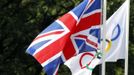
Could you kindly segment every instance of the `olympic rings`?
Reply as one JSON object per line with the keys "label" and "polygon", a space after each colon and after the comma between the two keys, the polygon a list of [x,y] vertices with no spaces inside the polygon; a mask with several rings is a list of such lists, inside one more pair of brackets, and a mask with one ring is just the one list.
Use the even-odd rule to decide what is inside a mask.
{"label": "olympic rings", "polygon": [[105,49],[106,53],[107,52],[110,50],[112,43],[112,41],[107,39],[106,40],[106,41],[108,44],[106,48]]}
{"label": "olympic rings", "polygon": [[[105,49],[106,53],[107,52],[110,50],[112,43],[112,41],[107,39],[105,41],[108,43]],[[102,42],[102,39],[101,40]]]}
{"label": "olympic rings", "polygon": [[87,56],[91,56],[92,57],[91,62],[90,60],[87,64],[88,66],[95,57],[92,53],[85,53],[81,55],[79,62],[81,69],[86,68],[86,67],[87,66],[82,64],[82,60],[87,54]]}
{"label": "olympic rings", "polygon": [[[113,29],[112,36],[113,36],[110,40],[106,39],[105,41],[108,43],[105,49],[106,53],[107,52],[110,50],[112,43],[112,41],[114,41],[119,37],[121,33],[121,29],[119,24],[117,24],[117,26]],[[115,36],[114,34],[117,29],[117,33],[118,32]],[[102,40],[101,39],[101,41],[102,41]]]}
{"label": "olympic rings", "polygon": [[93,71],[94,68],[89,67],[87,63],[86,67],[88,70]]}

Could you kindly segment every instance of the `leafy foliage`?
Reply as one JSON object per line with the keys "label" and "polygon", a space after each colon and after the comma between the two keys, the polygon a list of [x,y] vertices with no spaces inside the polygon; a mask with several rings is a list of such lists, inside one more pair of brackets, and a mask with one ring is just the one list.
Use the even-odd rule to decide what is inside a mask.
{"label": "leafy foliage", "polygon": [[[44,75],[44,73],[42,70],[42,68],[35,59],[31,56],[25,53],[26,48],[27,48],[34,38],[45,28],[57,18],[61,16],[67,12],[82,1],[83,0],[0,0],[0,46],[0,75]],[[134,53],[134,29],[134,25],[133,27],[134,21],[134,1],[131,0],[130,28],[130,35],[129,54],[129,75],[133,75],[134,71],[133,67],[134,63],[134,57],[133,59]],[[120,61],[115,64],[116,63],[110,63],[107,64],[107,68],[111,70],[107,70],[107,75],[109,75],[113,74],[114,71],[116,75],[122,75],[124,61],[120,60]],[[122,0],[108,0],[108,9],[107,7],[108,13],[108,17],[113,14],[123,2]],[[63,65],[60,67],[59,74],[60,75],[71,75],[71,73],[67,67]],[[94,75],[98,75],[99,71],[99,67],[97,67],[94,72]],[[111,65],[114,66],[115,66],[113,71],[113,66],[111,69]]]}

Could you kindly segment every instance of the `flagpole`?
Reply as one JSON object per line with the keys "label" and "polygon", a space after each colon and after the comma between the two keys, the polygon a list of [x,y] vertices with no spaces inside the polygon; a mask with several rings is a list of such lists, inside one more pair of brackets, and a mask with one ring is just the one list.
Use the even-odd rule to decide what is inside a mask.
{"label": "flagpole", "polygon": [[130,0],[127,0],[127,4],[128,2],[127,6],[128,6],[127,14],[126,18],[127,16],[126,25],[126,48],[125,51],[126,49],[125,54],[125,71],[124,75],[128,75],[128,51],[129,39],[129,20],[130,8]]}
{"label": "flagpole", "polygon": [[103,38],[101,50],[102,50],[102,75],[105,75],[105,67],[106,69],[105,64],[105,49],[106,41],[105,43],[106,35],[106,26],[105,28],[106,24],[106,11],[107,1],[105,0],[103,0],[103,19],[102,32],[102,40]]}

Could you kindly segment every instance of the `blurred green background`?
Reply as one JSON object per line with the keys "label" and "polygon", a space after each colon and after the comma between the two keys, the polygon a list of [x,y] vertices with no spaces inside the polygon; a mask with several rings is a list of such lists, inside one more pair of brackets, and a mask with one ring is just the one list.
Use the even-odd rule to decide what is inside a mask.
{"label": "blurred green background", "polygon": [[[27,48],[32,41],[39,33],[56,19],[64,14],[69,11],[81,2],[83,0],[0,0],[0,75],[45,75],[45,74],[42,69],[42,68],[35,59],[31,56],[25,53],[26,48]],[[131,0],[130,19],[130,23],[129,36],[130,34],[129,41],[129,66],[128,75],[134,75],[134,56],[134,29],[134,0]],[[114,63],[107,63],[107,66],[106,75],[123,75],[124,71],[124,60],[119,60],[118,62]],[[109,18],[118,8],[124,1],[125,0],[108,0],[107,9],[107,18]],[[60,66],[59,75],[71,75],[71,73],[69,69],[66,66],[62,65]],[[99,70],[100,67],[98,65],[93,72],[93,75],[99,75],[100,71]]]}

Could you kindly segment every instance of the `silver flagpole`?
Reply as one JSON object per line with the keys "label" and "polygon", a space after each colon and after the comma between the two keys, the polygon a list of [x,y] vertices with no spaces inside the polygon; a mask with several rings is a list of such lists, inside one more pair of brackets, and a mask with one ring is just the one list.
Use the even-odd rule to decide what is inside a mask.
{"label": "silver flagpole", "polygon": [[106,69],[105,64],[105,51],[106,41],[105,43],[106,35],[106,26],[105,28],[106,24],[106,11],[107,1],[105,0],[103,0],[103,19],[102,32],[102,40],[103,38],[101,50],[102,50],[102,75],[105,75],[105,67]]}
{"label": "silver flagpole", "polygon": [[127,10],[127,14],[126,19],[127,17],[126,24],[126,48],[125,51],[126,49],[125,54],[125,71],[124,75],[128,75],[128,51],[129,39],[129,20],[130,8],[130,0],[127,0],[127,4],[128,8]]}

